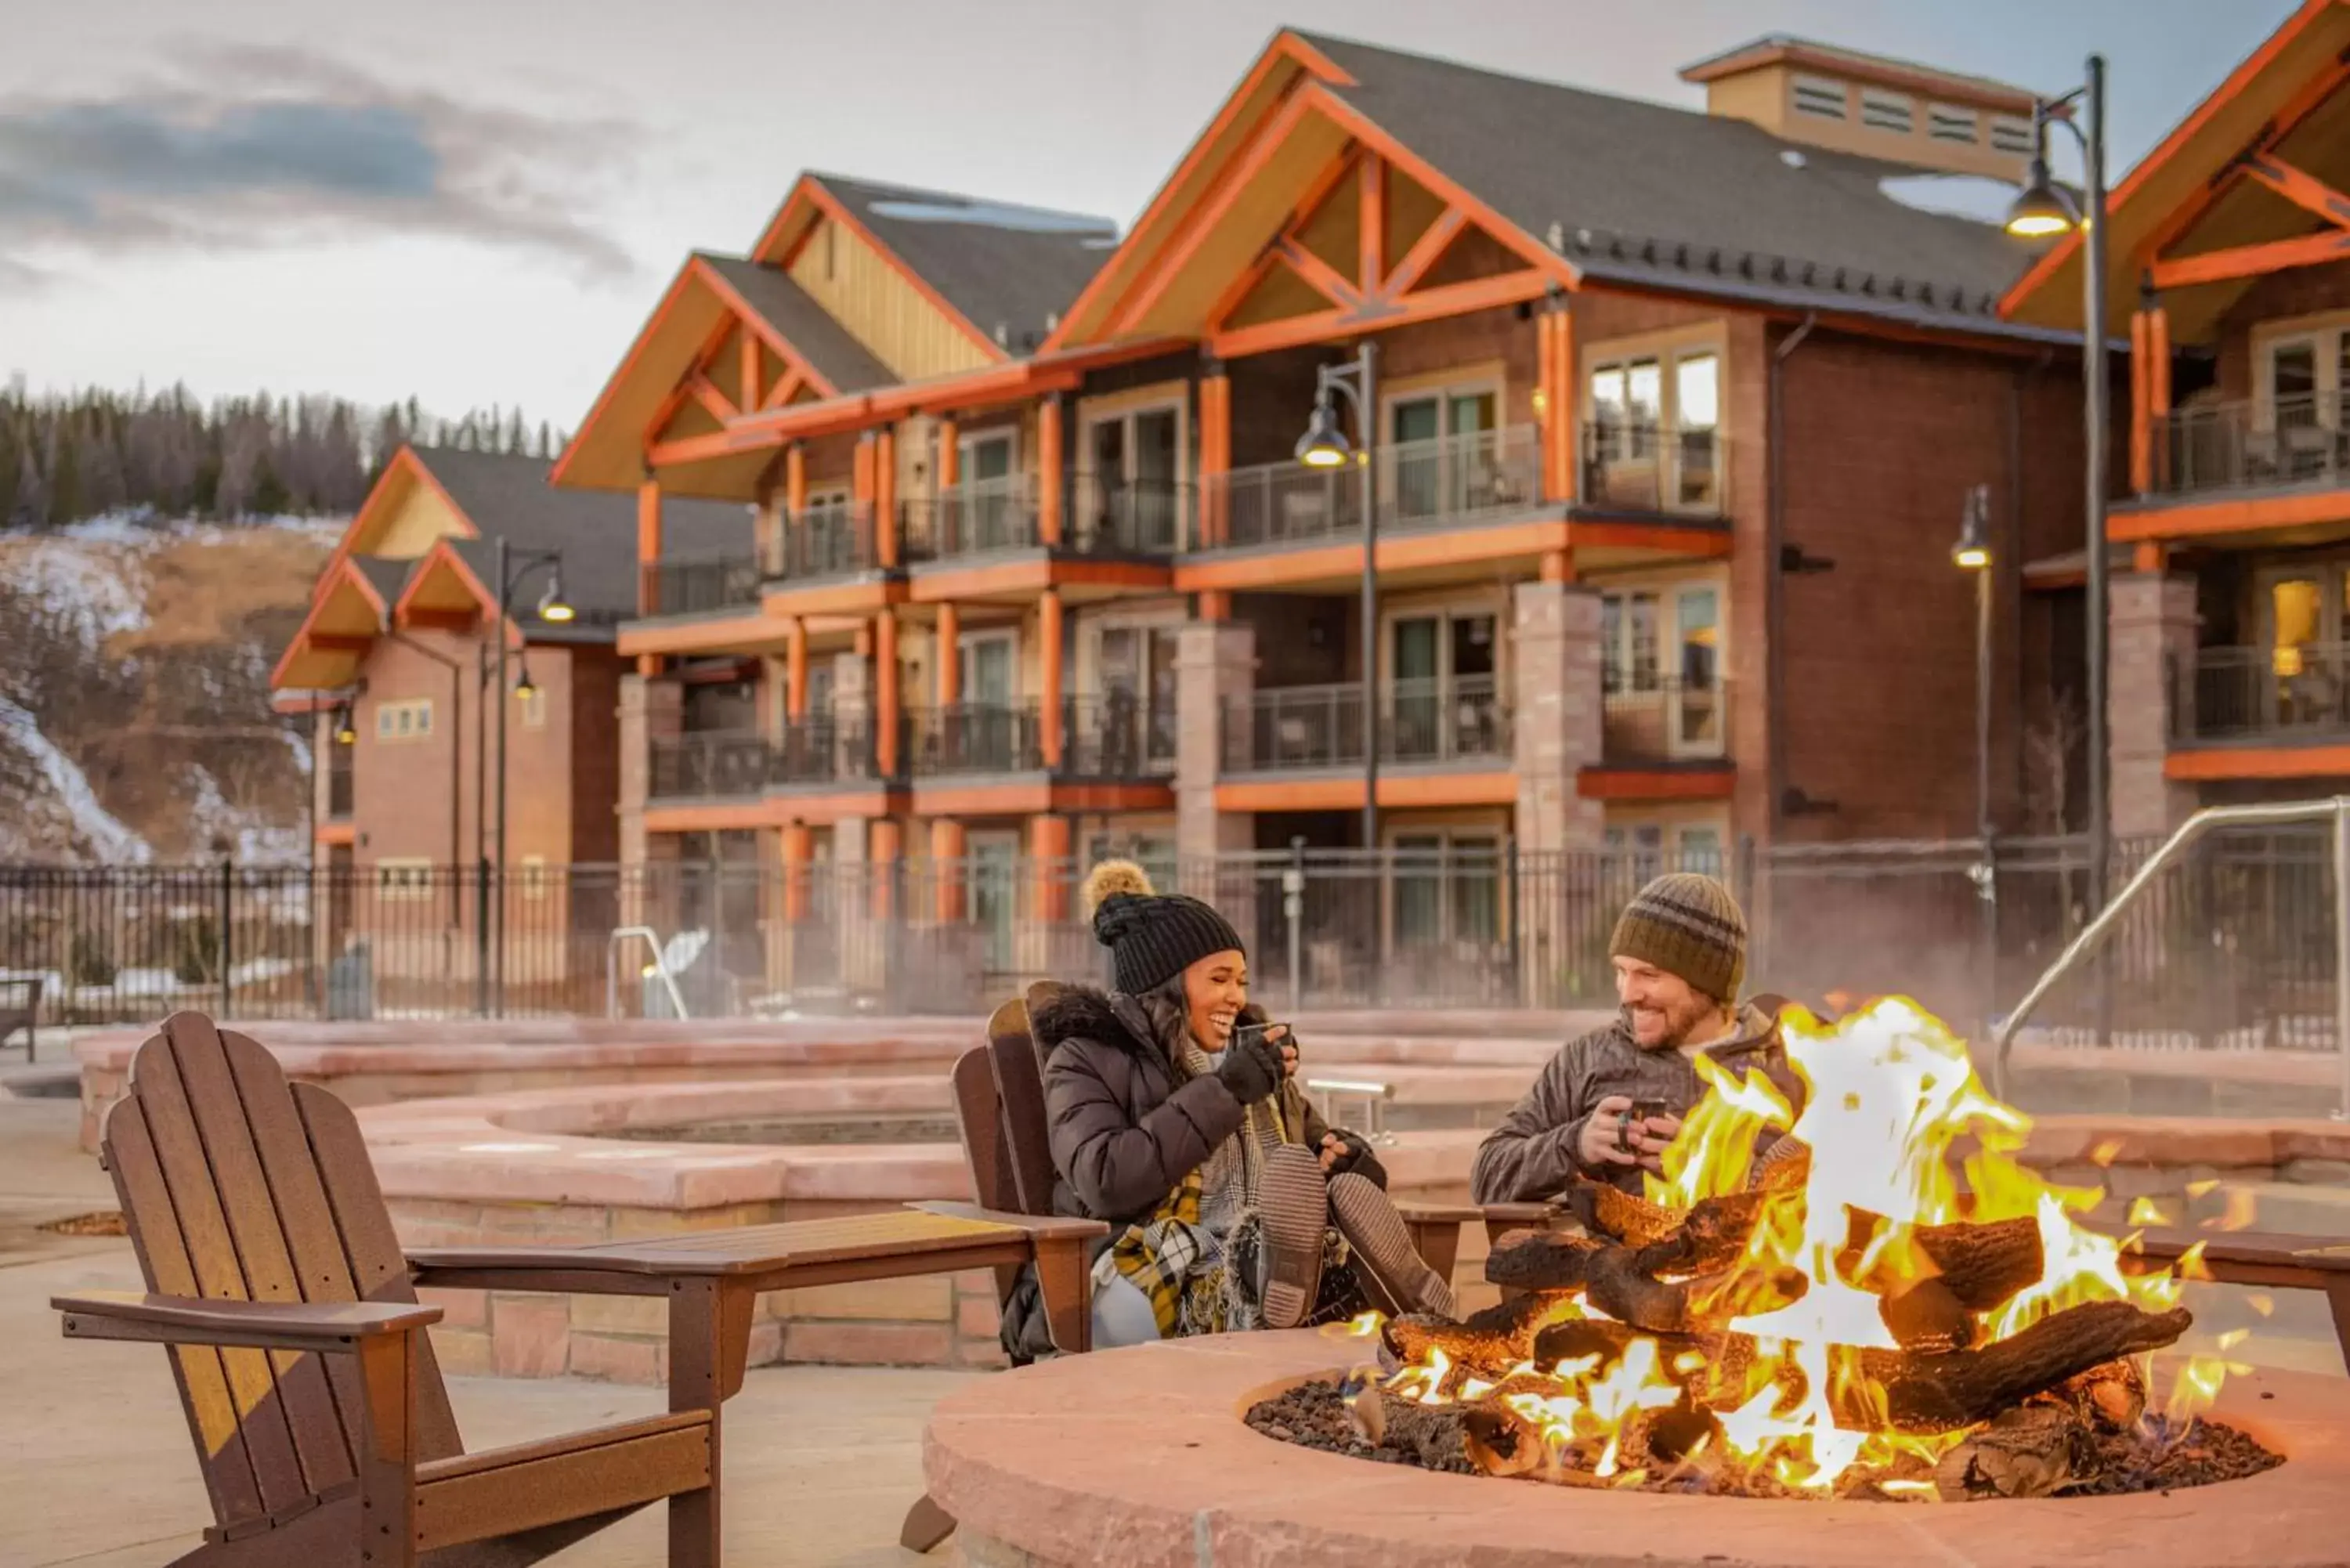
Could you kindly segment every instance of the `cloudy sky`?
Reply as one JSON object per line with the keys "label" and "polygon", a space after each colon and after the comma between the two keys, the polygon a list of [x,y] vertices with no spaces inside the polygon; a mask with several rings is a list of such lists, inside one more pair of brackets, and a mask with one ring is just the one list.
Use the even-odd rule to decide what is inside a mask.
{"label": "cloudy sky", "polygon": [[1611,91],[1696,105],[1677,67],[1762,32],[1790,32],[2057,91],[2073,85],[2090,49],[2111,59],[2116,178],[2293,8],[2291,0],[1462,0],[1187,1],[1156,5],[1036,0],[410,0],[378,7],[331,0],[0,0],[0,377],[21,372],[36,389],[184,380],[200,392],[317,390],[381,401],[414,394],[445,413],[500,400],[563,424],[577,421],[687,249],[747,247],[799,169],[812,167],[1131,219],[1276,26],[1284,23]]}

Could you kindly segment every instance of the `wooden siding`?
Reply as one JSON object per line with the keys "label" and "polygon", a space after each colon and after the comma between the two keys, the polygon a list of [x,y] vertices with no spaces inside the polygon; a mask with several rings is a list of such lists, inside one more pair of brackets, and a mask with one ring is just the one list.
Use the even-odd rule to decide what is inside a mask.
{"label": "wooden siding", "polygon": [[901,379],[913,379],[983,368],[992,362],[987,355],[860,236],[826,215],[815,223],[789,265],[790,275],[864,347]]}

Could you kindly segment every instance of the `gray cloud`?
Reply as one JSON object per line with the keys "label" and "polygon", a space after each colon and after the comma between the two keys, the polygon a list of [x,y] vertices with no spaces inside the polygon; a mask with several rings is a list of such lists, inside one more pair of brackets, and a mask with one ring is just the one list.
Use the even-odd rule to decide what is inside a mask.
{"label": "gray cloud", "polygon": [[625,122],[542,114],[391,85],[341,62],[291,47],[238,47],[190,50],[185,76],[87,98],[0,97],[0,284],[31,287],[47,275],[36,256],[146,247],[255,248],[365,233],[450,236],[548,256],[590,280],[626,276],[635,269],[628,252],[581,213],[581,202],[627,167],[634,137]]}

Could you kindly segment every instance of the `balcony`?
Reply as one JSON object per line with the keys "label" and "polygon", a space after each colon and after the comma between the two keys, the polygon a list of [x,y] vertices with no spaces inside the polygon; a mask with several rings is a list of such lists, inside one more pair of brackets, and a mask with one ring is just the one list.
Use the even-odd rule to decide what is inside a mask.
{"label": "balcony", "polygon": [[[1425,528],[1523,512],[1540,504],[1540,446],[1536,427],[1522,426],[1413,442],[1385,444],[1375,454],[1377,504],[1380,528]],[[1359,468],[1314,469],[1289,461],[1239,469],[1210,478],[1203,493],[1203,522],[1222,538],[1201,547],[1247,548],[1341,541],[1359,534],[1362,524]]]}
{"label": "balcony", "polygon": [[816,507],[785,516],[778,557],[770,563],[770,576],[788,586],[825,578],[855,576],[876,570],[880,565],[870,505],[845,503]]}
{"label": "balcony", "polygon": [[1656,424],[1603,421],[1584,424],[1580,439],[1580,504],[1605,510],[1717,517],[1722,513],[1726,443],[1720,431],[1710,429],[1668,429]]}
{"label": "balcony", "polygon": [[2267,742],[2285,744],[2350,740],[2350,644],[2311,644],[2293,648],[2225,647],[2199,649],[2190,668],[2176,670],[2176,695],[2170,707],[2173,742],[2187,745]]}
{"label": "balcony", "polygon": [[900,504],[905,560],[915,564],[1036,547],[1041,544],[1036,500],[1025,477],[1014,476],[955,485],[927,500]]}
{"label": "balcony", "polygon": [[1192,487],[1176,481],[1104,478],[1087,473],[1078,475],[1071,494],[1065,537],[1069,548],[1087,555],[1162,557],[1177,554],[1191,535],[1194,510]]}
{"label": "balcony", "polygon": [[751,607],[757,605],[763,574],[759,558],[754,552],[665,559],[650,563],[643,568],[646,580],[646,617],[681,616]]}
{"label": "balcony", "polygon": [[1047,770],[1040,702],[952,704],[917,714],[912,719],[912,771],[917,777],[930,778],[1051,772],[1061,776],[1104,780],[1139,781],[1170,776],[1175,764],[1173,715],[1149,716],[1131,698],[1115,694],[1108,699],[1066,698],[1061,705],[1061,761]]}
{"label": "balcony", "polygon": [[879,782],[871,722],[860,717],[846,722],[826,716],[788,724],[779,737],[742,731],[690,734],[654,741],[651,747],[650,796],[657,800],[748,798],[783,788]]}
{"label": "balcony", "polygon": [[1670,678],[1638,670],[1628,673],[1608,669],[1602,675],[1602,767],[1653,769],[1687,765],[1719,765],[1726,759],[1730,692],[1726,681],[1706,677]]}
{"label": "balcony", "polygon": [[2314,393],[2258,403],[2236,402],[2178,410],[2153,426],[2152,494],[2182,497],[2292,488],[2324,489],[2350,483],[2350,431],[2339,393]]}
{"label": "balcony", "polygon": [[[1365,758],[1361,686],[1350,682],[1261,691],[1228,703],[1223,716],[1222,772],[1228,774],[1327,771],[1362,767]],[[1394,681],[1381,691],[1380,759],[1383,765],[1410,766],[1510,762],[1513,744],[1510,710],[1491,676]]]}

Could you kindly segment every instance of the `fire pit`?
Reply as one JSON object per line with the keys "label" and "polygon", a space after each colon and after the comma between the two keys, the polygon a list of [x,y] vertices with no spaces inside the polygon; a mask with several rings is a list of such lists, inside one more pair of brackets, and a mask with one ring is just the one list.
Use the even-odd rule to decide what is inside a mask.
{"label": "fire pit", "polygon": [[1889,1560],[2001,1568],[2126,1563],[2131,1568],[2316,1568],[2341,1563],[2343,1499],[2350,1494],[2350,1381],[2259,1371],[2230,1377],[2211,1413],[2286,1456],[2286,1464],[2243,1480],[2171,1493],[1917,1507],[1831,1501],[1803,1505],[1498,1481],[1348,1458],[1266,1438],[1243,1424],[1246,1410],[1290,1387],[1347,1369],[1349,1347],[1308,1330],[1180,1341],[1069,1357],[975,1380],[935,1408],[925,1438],[926,1490],[959,1522],[964,1559],[976,1567],[1069,1568],[1112,1563],[1133,1568],[1252,1568],[1327,1563],[1359,1568],[1436,1568],[1471,1563],[1562,1568],[1879,1568]]}
{"label": "fire pit", "polygon": [[[1829,1026],[1797,1021],[1788,1052],[1808,1090],[1799,1116],[1764,1079],[1715,1075],[1643,1199],[1594,1183],[1567,1195],[1583,1233],[1534,1232],[1495,1248],[1486,1276],[1517,1293],[1465,1323],[1408,1317],[1297,1336],[1243,1336],[1060,1362],[1001,1381],[1036,1394],[973,1396],[942,1408],[931,1435],[934,1495],[974,1529],[1045,1562],[1152,1559],[1168,1504],[1189,1499],[1191,1530],[1164,1543],[1183,1560],[1204,1560],[1219,1518],[1247,1516],[1250,1540],[1292,1560],[1459,1561],[1488,1543],[1511,1561],[1758,1559],[1749,1498],[1810,1500],[1768,1507],[1771,1539],[1793,1532],[1784,1561],[1884,1560],[1883,1532],[1942,1533],[1960,1517],[1966,1558],[1982,1564],[2127,1551],[2133,1563],[2339,1561],[2322,1527],[2350,1455],[2350,1385],[2254,1373],[2222,1354],[2150,1360],[2189,1327],[2177,1276],[2133,1270],[2116,1240],[2074,1222],[2102,1194],[2058,1190],[2015,1161],[2029,1122],[1983,1090],[1960,1044],[1912,1005],[1893,1001]],[[1079,1497],[1097,1494],[1143,1534],[1086,1538]],[[1462,1533],[1461,1512],[1520,1519],[1526,1530]],[[1008,1405],[1038,1417],[1017,1431],[980,1417]],[[991,1480],[1011,1480],[1034,1513],[1004,1506]],[[1886,1503],[2000,1499],[1960,1511]],[[967,1440],[992,1425],[1003,1453]],[[1559,1483],[1498,1487],[1495,1475]]]}

